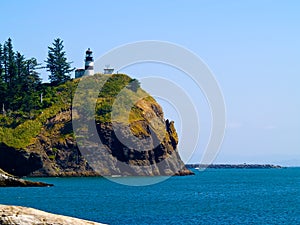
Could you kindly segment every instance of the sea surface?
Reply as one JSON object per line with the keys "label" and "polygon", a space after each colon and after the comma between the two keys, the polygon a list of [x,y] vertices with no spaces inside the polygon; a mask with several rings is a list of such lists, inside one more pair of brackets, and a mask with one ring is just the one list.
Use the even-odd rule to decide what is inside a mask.
{"label": "sea surface", "polygon": [[[33,207],[50,212],[111,224],[202,224],[300,224],[300,168],[287,168],[285,169],[208,169],[204,171],[196,171],[196,176],[173,177],[155,185],[145,186],[127,186],[115,183],[104,178],[47,178],[31,179],[55,184],[55,187],[39,188],[0,188],[0,204],[9,204]],[[117,179],[129,179],[133,181],[143,179],[154,179],[131,177],[129,178],[113,178]]]}

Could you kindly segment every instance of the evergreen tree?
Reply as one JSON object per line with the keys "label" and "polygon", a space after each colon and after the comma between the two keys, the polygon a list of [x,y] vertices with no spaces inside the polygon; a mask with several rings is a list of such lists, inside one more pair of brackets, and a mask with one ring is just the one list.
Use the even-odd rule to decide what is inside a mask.
{"label": "evergreen tree", "polygon": [[76,68],[71,68],[71,63],[73,62],[67,62],[66,54],[64,50],[63,42],[60,38],[56,38],[53,43],[53,47],[49,46],[48,49],[48,57],[46,61],[44,61],[48,64],[46,65],[47,71],[51,72],[50,73],[49,78],[51,82],[56,84],[58,83],[62,83],[70,79],[70,73]]}
{"label": "evergreen tree", "polygon": [[36,58],[27,59],[20,53],[13,50],[12,40],[9,38],[4,44],[2,49],[2,45],[0,45],[0,102],[1,112],[3,104],[6,110],[15,111],[25,111],[29,112],[33,109],[37,109],[40,107],[39,94],[41,87],[41,80],[39,74],[36,70],[38,65]]}
{"label": "evergreen tree", "polygon": [[1,43],[0,46],[0,97],[1,95],[0,101],[1,113],[4,113],[2,112],[3,104],[5,104],[5,99],[7,88],[6,90],[6,85],[4,77],[4,68],[3,55],[3,51]]}
{"label": "evergreen tree", "polygon": [[16,110],[19,109],[22,104],[23,97],[25,96],[25,93],[23,89],[23,79],[25,75],[25,68],[26,70],[25,63],[25,57],[18,52],[14,53],[15,57],[13,61],[14,65],[14,69],[13,80],[10,84],[10,88],[7,94],[7,95],[9,99],[9,105],[10,109]]}
{"label": "evergreen tree", "polygon": [[0,43],[0,80],[3,81],[4,81],[3,78],[4,80],[3,75],[3,71],[4,73],[3,66],[3,53],[2,46]]}
{"label": "evergreen tree", "polygon": [[5,47],[6,52],[4,54],[8,55],[7,56],[7,76],[8,86],[9,88],[13,88],[16,82],[17,78],[17,69],[15,61],[15,53],[13,49],[12,42],[11,38],[9,38],[5,43],[6,49]]}
{"label": "evergreen tree", "polygon": [[39,94],[38,92],[40,87],[41,81],[40,76],[39,78],[39,73],[36,72],[36,67],[40,64],[38,64],[36,59],[32,58],[27,61],[24,56],[17,52],[16,56],[16,60],[18,79],[17,85],[15,87],[16,91],[13,102],[14,108],[17,108],[23,111],[27,111],[28,112],[32,109],[37,108],[39,104]]}
{"label": "evergreen tree", "polygon": [[30,58],[32,59],[26,60],[26,76],[23,82],[24,88],[25,89],[26,87],[27,94],[25,100],[26,105],[23,105],[22,109],[29,112],[32,109],[36,109],[40,107],[41,106],[40,99],[41,80],[39,76],[39,74],[36,70],[36,67],[40,65],[35,58]]}
{"label": "evergreen tree", "polygon": [[3,52],[3,57],[4,75],[3,75],[6,88],[6,92],[4,96],[3,96],[5,104],[6,107],[12,110],[14,109],[13,105],[16,100],[15,98],[17,81],[17,68],[15,58],[15,53],[13,49],[11,37],[4,43]]}
{"label": "evergreen tree", "polygon": [[3,69],[3,78],[5,83],[8,84],[8,70],[7,72],[8,64],[7,51],[7,47],[5,43],[4,42],[3,49],[2,57]]}
{"label": "evergreen tree", "polygon": [[41,79],[38,72],[36,70],[39,65],[40,67],[40,65],[35,58],[30,58],[32,59],[26,60],[27,72],[27,76],[25,81],[26,85],[29,89],[30,90],[37,90],[41,83]]}
{"label": "evergreen tree", "polygon": [[1,43],[0,45],[0,83],[3,82],[3,83],[5,82],[4,77],[4,69],[3,54],[3,49]]}
{"label": "evergreen tree", "polygon": [[24,55],[20,55],[22,54],[18,52],[16,54],[15,60],[17,76],[16,76],[18,81],[21,81],[22,79],[25,75],[26,70],[25,59]]}

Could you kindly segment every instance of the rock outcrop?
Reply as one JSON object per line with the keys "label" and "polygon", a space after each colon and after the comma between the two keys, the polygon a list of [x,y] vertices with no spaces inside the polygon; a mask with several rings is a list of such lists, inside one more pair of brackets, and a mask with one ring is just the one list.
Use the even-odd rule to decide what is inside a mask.
{"label": "rock outcrop", "polygon": [[31,208],[16,206],[0,205],[0,224],[3,225],[100,225],[102,224],[90,221],[75,218],[59,215],[49,213],[35,209]]}
{"label": "rock outcrop", "polygon": [[[19,179],[7,173],[0,169],[0,187],[44,187],[53,186],[52,184],[48,184],[40,182],[34,182],[21,179]],[[1,222],[0,224],[2,224]]]}
{"label": "rock outcrop", "polygon": [[[190,170],[186,169],[184,164],[181,160],[177,150],[177,134],[172,133],[171,130],[175,130],[173,122],[161,120],[161,123],[158,128],[151,126],[145,121],[140,121],[139,124],[140,129],[139,132],[143,133],[142,135],[148,137],[140,139],[130,134],[131,125],[127,126],[123,124],[116,124],[112,125],[111,123],[98,124],[97,128],[101,141],[101,146],[97,145],[92,141],[84,144],[91,146],[85,153],[88,157],[89,164],[99,173],[104,176],[118,175],[127,176],[156,176],[189,175],[193,174]],[[162,127],[173,127],[170,129],[164,130],[164,137],[158,137],[159,129]]]}
{"label": "rock outcrop", "polygon": [[[20,149],[0,143],[0,168],[11,174],[18,176],[100,176],[124,175],[145,176],[168,175],[189,175],[194,173],[187,169],[181,160],[177,149],[178,138],[173,122],[164,119],[162,108],[152,97],[138,87],[126,86],[131,79],[127,76],[118,74],[112,76],[103,89],[103,93],[99,95],[98,104],[96,108],[96,117],[89,118],[84,123],[89,124],[81,130],[78,136],[78,130],[73,130],[73,121],[82,118],[79,107],[78,111],[74,110],[76,103],[59,111],[42,125],[38,134],[31,138],[30,144]],[[123,97],[124,101],[117,107],[121,109],[116,119],[111,117],[112,113],[112,106],[119,92],[118,88],[125,91],[127,95]],[[130,109],[128,121],[122,110],[126,107],[130,98],[134,98],[134,104]],[[91,136],[90,131],[96,122],[96,135]],[[84,106],[81,110],[86,111],[85,100],[76,104]],[[82,100],[86,95],[86,88],[82,94]],[[91,114],[95,114],[95,109],[92,110]],[[93,85],[95,79],[91,77]],[[82,144],[86,147],[81,148]]]}

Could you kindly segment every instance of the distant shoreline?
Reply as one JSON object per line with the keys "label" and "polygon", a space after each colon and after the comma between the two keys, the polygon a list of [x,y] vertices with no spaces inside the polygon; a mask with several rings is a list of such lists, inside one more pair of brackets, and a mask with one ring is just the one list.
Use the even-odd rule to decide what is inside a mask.
{"label": "distant shoreline", "polygon": [[186,164],[186,167],[189,169],[203,169],[207,168],[218,169],[278,169],[287,168],[279,165],[265,164],[209,164],[211,165],[203,164]]}

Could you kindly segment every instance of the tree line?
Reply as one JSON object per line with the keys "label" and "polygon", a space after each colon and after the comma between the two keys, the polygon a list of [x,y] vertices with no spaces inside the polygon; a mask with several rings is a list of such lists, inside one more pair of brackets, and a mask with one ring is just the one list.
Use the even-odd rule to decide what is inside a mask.
{"label": "tree line", "polygon": [[43,84],[39,71],[42,69],[46,69],[49,73],[50,86],[54,86],[65,82],[71,79],[71,72],[76,68],[71,68],[71,62],[67,61],[66,53],[64,50],[63,41],[59,38],[55,39],[51,46],[48,47],[48,56],[44,65],[38,62],[36,58],[27,58],[18,51],[14,50],[11,38],[10,38],[2,44],[0,42],[0,105],[2,113],[4,114],[8,111],[18,111],[29,112],[34,109],[38,109],[43,108],[42,96],[49,84]]}

